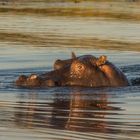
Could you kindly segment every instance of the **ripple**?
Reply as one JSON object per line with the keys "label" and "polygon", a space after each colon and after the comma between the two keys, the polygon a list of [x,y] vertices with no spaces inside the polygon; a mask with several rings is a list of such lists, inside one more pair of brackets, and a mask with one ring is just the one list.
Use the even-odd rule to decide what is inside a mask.
{"label": "ripple", "polygon": [[[122,96],[119,94],[110,94],[115,91],[108,91],[102,90],[98,91],[90,90],[89,89],[87,94],[87,89],[83,89],[79,92],[79,90],[72,89],[70,90],[63,90],[64,93],[58,92],[53,92],[49,94],[49,90],[45,91],[35,90],[37,92],[21,93],[8,94],[10,101],[7,97],[4,101],[0,100],[0,110],[1,114],[0,121],[2,125],[6,126],[10,126],[15,128],[14,132],[9,128],[10,132],[5,133],[10,136],[12,134],[13,138],[21,136],[27,138],[22,134],[28,130],[33,132],[30,133],[36,133],[38,139],[47,138],[66,139],[64,138],[73,139],[107,139],[120,138],[139,139],[140,114],[138,112],[138,107],[135,107],[140,103],[135,101],[136,96],[127,94],[127,93]],[[135,113],[130,111],[133,104],[135,108]],[[6,130],[4,129],[0,132],[3,136]],[[127,99],[131,99],[131,104],[128,106],[126,106],[130,101]],[[34,138],[28,134],[27,137]],[[10,97],[14,96],[14,100]],[[98,134],[102,132],[102,136]],[[2,99],[2,94],[0,94],[0,95]],[[120,102],[120,98],[122,102]]]}
{"label": "ripple", "polygon": [[139,10],[139,1],[135,2],[123,2],[125,1],[119,2],[113,2],[109,1],[101,2],[94,1],[94,2],[89,1],[83,2],[85,1],[80,1],[70,0],[66,2],[67,1],[31,1],[33,0],[29,1],[31,2],[23,0],[25,1],[9,2],[7,0],[7,4],[6,2],[1,3],[4,5],[0,5],[0,11],[4,13],[8,13],[12,12],[14,14],[36,14],[56,16],[76,16],[91,17],[95,16],[96,17],[103,17],[110,18],[123,19],[134,20],[138,20],[140,19]]}

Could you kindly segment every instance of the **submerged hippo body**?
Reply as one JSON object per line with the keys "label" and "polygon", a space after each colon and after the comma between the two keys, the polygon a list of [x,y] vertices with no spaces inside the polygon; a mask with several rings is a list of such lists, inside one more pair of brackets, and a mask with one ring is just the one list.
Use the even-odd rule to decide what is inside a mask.
{"label": "submerged hippo body", "polygon": [[34,74],[33,74],[29,76],[22,75],[17,79],[16,84],[17,86],[30,87],[40,87],[59,86],[76,86],[95,87],[103,87],[107,86],[108,87],[122,86],[126,86],[130,85],[126,77],[121,71],[121,70],[107,60],[106,56],[101,56],[97,58],[91,55],[85,55],[78,57],[76,57],[74,53],[72,53],[72,57],[71,59],[63,60],[57,60],[54,64],[54,70],[51,71],[40,75]]}

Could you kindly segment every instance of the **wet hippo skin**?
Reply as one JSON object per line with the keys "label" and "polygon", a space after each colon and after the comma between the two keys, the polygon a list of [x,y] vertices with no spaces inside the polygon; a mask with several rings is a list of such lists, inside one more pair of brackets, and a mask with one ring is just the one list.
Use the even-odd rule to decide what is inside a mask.
{"label": "wet hippo skin", "polygon": [[55,61],[54,66],[54,70],[38,75],[39,74],[32,74],[28,76],[22,75],[16,80],[16,84],[17,86],[28,87],[39,87],[68,86],[75,86],[94,87],[111,87],[124,86],[128,86],[129,82],[126,77],[120,69],[115,66],[115,65],[108,61],[106,56],[101,56],[98,58],[92,55],[85,55],[77,57],[73,52],[72,55],[72,59],[62,60],[59,59]]}

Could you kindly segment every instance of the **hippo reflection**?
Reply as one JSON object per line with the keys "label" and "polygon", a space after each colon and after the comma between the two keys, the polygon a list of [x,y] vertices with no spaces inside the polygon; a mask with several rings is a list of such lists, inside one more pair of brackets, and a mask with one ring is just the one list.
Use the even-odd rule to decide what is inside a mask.
{"label": "hippo reflection", "polygon": [[54,70],[39,75],[35,74],[33,74],[29,76],[22,75],[17,79],[16,84],[17,86],[30,87],[39,87],[58,86],[80,86],[91,87],[95,87],[112,86],[110,87],[119,86],[126,86],[130,85],[125,75],[122,73],[120,69],[115,66],[115,65],[108,61],[106,56],[101,56],[98,58],[91,55],[85,55],[77,57],[74,53],[72,53],[72,57],[71,59],[63,60],[56,60],[54,64]]}
{"label": "hippo reflection", "polygon": [[[18,101],[16,105],[14,119],[17,126],[22,126],[30,128],[40,127],[43,128],[48,128],[63,129],[75,131],[92,132],[111,132],[115,133],[119,131],[114,131],[109,127],[113,125],[112,122],[107,120],[108,117],[113,115],[117,115],[116,111],[122,111],[122,109],[109,102],[108,99],[109,98],[107,93],[97,93],[99,94],[93,93],[83,93],[76,91],[76,92],[64,94],[60,93],[55,93],[51,101],[46,94],[39,96],[39,94],[31,94],[31,93],[23,95],[23,94],[18,98],[22,101]],[[24,99],[25,101],[22,100]]]}

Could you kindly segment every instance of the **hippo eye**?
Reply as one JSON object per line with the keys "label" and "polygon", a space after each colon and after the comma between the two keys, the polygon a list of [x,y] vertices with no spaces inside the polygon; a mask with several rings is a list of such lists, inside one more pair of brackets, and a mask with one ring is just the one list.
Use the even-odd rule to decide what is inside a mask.
{"label": "hippo eye", "polygon": [[84,66],[80,64],[78,64],[77,67],[77,69],[82,70],[84,69]]}
{"label": "hippo eye", "polygon": [[71,77],[80,78],[84,76],[84,73],[86,68],[84,64],[78,61],[74,61],[71,66]]}
{"label": "hippo eye", "polygon": [[74,68],[74,71],[78,73],[84,72],[85,68],[84,64],[80,63],[77,63]]}

